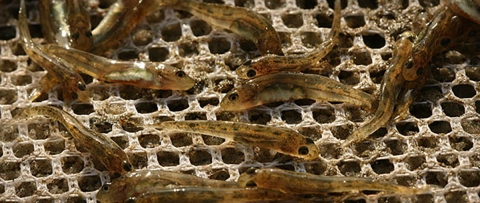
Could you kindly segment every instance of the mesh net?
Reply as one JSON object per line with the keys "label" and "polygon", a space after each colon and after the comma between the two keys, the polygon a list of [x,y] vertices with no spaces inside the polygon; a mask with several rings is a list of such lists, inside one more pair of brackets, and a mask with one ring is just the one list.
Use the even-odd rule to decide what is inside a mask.
{"label": "mesh net", "polygon": [[[115,84],[107,84],[85,76],[91,98],[86,102],[63,103],[61,92],[53,90],[32,105],[59,105],[91,128],[110,137],[121,146],[130,157],[136,169],[155,168],[191,174],[206,178],[233,181],[249,167],[272,167],[331,176],[360,176],[389,181],[408,186],[431,184],[440,186],[434,193],[407,197],[390,194],[353,193],[342,196],[349,202],[479,202],[480,164],[476,134],[480,132],[479,117],[480,110],[479,89],[480,71],[477,58],[465,56],[454,50],[434,57],[435,67],[432,71],[434,76],[421,91],[410,108],[410,115],[402,121],[392,121],[362,142],[343,153],[339,148],[342,141],[372,115],[368,112],[338,104],[322,103],[306,100],[272,104],[237,113],[222,111],[218,105],[223,96],[238,83],[234,71],[244,60],[258,56],[253,44],[231,33],[218,29],[187,13],[166,8],[151,13],[140,23],[111,55],[112,59],[161,61],[182,68],[198,82],[190,91],[156,91]],[[6,126],[0,140],[0,202],[95,202],[96,193],[103,183],[111,181],[108,173],[101,163],[84,150],[75,146],[63,126],[49,119],[36,119],[10,127]],[[389,57],[391,57],[394,39],[403,31],[412,29],[421,22],[413,21],[420,12],[432,13],[440,4],[439,0],[403,0],[399,1],[345,0],[342,7],[342,29],[341,42],[326,58],[328,69],[307,71],[322,74],[376,95]],[[268,150],[243,145],[204,135],[185,133],[168,134],[152,129],[137,128],[135,123],[156,123],[166,120],[189,120],[193,119],[238,121],[287,127],[294,129],[315,140],[321,151],[320,157],[314,161],[304,162],[283,157]],[[301,53],[309,51],[326,39],[331,26],[333,0],[215,0],[207,2],[221,3],[249,8],[267,17],[280,34],[286,53]],[[26,95],[35,87],[46,72],[31,62],[19,45],[19,37],[16,26],[19,4],[15,1],[0,1],[0,31],[0,108],[2,121],[11,119],[16,107],[26,107]],[[36,2],[28,2],[29,22],[33,37],[42,38]],[[98,23],[106,13],[111,2],[91,0],[90,4],[93,24]]]}

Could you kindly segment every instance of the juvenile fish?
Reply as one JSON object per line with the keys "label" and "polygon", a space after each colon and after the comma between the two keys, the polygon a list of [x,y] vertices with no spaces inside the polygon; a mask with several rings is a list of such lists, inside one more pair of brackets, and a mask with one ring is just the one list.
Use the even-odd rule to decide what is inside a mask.
{"label": "juvenile fish", "polygon": [[158,9],[158,6],[155,6],[156,0],[118,0],[112,5],[111,5],[107,14],[99,24],[92,32],[94,44],[90,51],[92,54],[104,54],[104,53],[118,44],[120,40],[124,39],[137,24],[140,21],[152,10]]}
{"label": "juvenile fish", "polygon": [[36,63],[48,71],[48,73],[54,76],[61,82],[65,89],[70,95],[72,99],[76,99],[78,96],[77,91],[84,91],[86,87],[85,83],[81,77],[78,73],[74,71],[74,68],[71,64],[67,63],[61,58],[47,54],[45,50],[36,45],[32,40],[28,27],[25,4],[23,0],[21,2],[21,7],[19,11],[19,15],[18,26],[20,37],[20,42],[23,48],[30,58]]}
{"label": "juvenile fish", "polygon": [[138,196],[130,198],[127,202],[143,203],[160,202],[171,202],[194,203],[222,203],[245,202],[285,201],[290,202],[310,202],[304,198],[272,190],[252,188],[221,188],[199,187],[182,187],[180,188],[168,188],[161,190],[153,190]]}
{"label": "juvenile fish", "polygon": [[86,0],[66,0],[68,11],[67,19],[67,23],[70,29],[70,37],[72,38],[71,47],[82,50],[89,50],[93,45],[93,35],[91,31],[91,27],[90,16],[86,9]]}
{"label": "juvenile fish", "polygon": [[383,77],[380,88],[379,106],[375,112],[374,117],[369,120],[359,128],[352,133],[342,145],[344,146],[363,140],[378,129],[383,126],[389,121],[393,114],[396,101],[403,86],[404,80],[402,73],[404,66],[412,66],[410,59],[413,47],[414,34],[411,32],[404,32],[399,37],[395,44],[395,48],[393,53],[393,57]]}
{"label": "juvenile fish", "polygon": [[480,2],[477,0],[446,0],[446,5],[453,10],[458,14],[465,18],[466,18],[478,24],[480,24],[480,11],[479,13]]}
{"label": "juvenile fish", "polygon": [[43,116],[53,119],[61,123],[67,130],[75,140],[79,143],[95,157],[115,176],[122,175],[132,170],[132,166],[125,152],[110,138],[100,133],[98,133],[86,127],[74,117],[68,113],[60,109],[49,106],[38,106],[24,109],[12,119],[15,120],[24,121],[34,117]]}
{"label": "juvenile fish", "polygon": [[360,90],[355,89],[350,86],[329,78],[322,76],[313,74],[291,73],[277,73],[259,77],[252,79],[228,92],[220,103],[221,109],[232,111],[238,111],[248,109],[260,105],[274,102],[287,101],[302,99],[313,99],[319,101],[343,102],[352,105],[361,106],[370,109],[376,100],[373,96]]}
{"label": "juvenile fish", "polygon": [[[52,1],[39,1],[40,22],[42,26],[42,33],[47,42],[60,45],[64,47],[70,47],[82,50],[89,50],[93,44],[93,39],[91,31],[90,17],[88,13],[85,9],[85,0],[68,0],[66,1],[54,0]],[[50,72],[40,80],[40,88],[33,89],[28,100],[31,102],[37,98],[46,90],[52,89],[60,81]]]}
{"label": "juvenile fish", "polygon": [[57,45],[49,44],[42,47],[47,51],[47,53],[62,59],[71,64],[75,65],[76,70],[89,75],[99,80],[136,86],[143,88],[167,90],[187,90],[194,86],[195,81],[182,70],[166,64],[155,62],[131,61],[123,61],[113,60],[72,48],[68,49]]}
{"label": "juvenile fish", "polygon": [[248,169],[245,173],[241,174],[238,180],[238,184],[242,187],[264,188],[266,189],[277,190],[289,194],[311,194],[334,193],[369,190],[370,191],[385,191],[397,194],[409,195],[427,193],[431,192],[431,187],[423,187],[419,188],[402,186],[386,182],[374,181],[374,179],[354,177],[337,177],[313,175],[313,174],[288,171],[279,169]]}
{"label": "juvenile fish", "polygon": [[93,44],[93,39],[91,29],[90,16],[85,9],[85,0],[69,0],[65,1],[61,0],[54,0],[52,1],[39,1],[40,22],[42,26],[43,35],[48,42],[58,44],[65,47],[71,47],[85,51],[90,49]]}
{"label": "juvenile fish", "polygon": [[420,83],[424,81],[428,66],[434,55],[455,47],[461,45],[470,38],[476,35],[480,30],[477,24],[467,19],[460,16],[447,6],[441,6],[434,16],[434,17],[420,33],[415,41],[415,45],[412,52],[412,65],[410,66],[404,67],[403,74],[406,81],[413,81],[417,80]]}
{"label": "juvenile fish", "polygon": [[213,25],[233,32],[238,35],[255,43],[261,55],[270,54],[283,55],[280,37],[269,21],[262,16],[248,9],[240,7],[234,7],[226,5],[198,2],[191,0],[163,0],[158,3],[163,6],[169,6],[175,9],[186,11],[203,20]]}
{"label": "juvenile fish", "polygon": [[162,191],[160,190],[176,187],[183,187],[187,186],[204,187],[231,188],[237,188],[238,184],[235,182],[222,181],[202,178],[192,175],[159,170],[149,170],[133,171],[126,174],[121,177],[114,180],[110,183],[105,184],[98,192],[96,198],[103,203],[122,203],[130,197],[136,197],[144,193],[152,191]]}
{"label": "juvenile fish", "polygon": [[239,78],[250,79],[260,76],[284,71],[293,72],[299,72],[309,68],[315,67],[319,62],[321,60],[331,51],[338,41],[338,36],[341,31],[341,9],[340,0],[336,0],[335,3],[334,18],[332,24],[332,28],[329,35],[329,39],[324,42],[312,51],[308,53],[297,55],[292,55],[282,56],[271,54],[266,55],[247,61],[235,70]]}
{"label": "juvenile fish", "polygon": [[[237,142],[245,144],[273,150],[286,154],[307,160],[311,160],[317,158],[319,154],[319,150],[312,139],[308,138],[297,132],[288,128],[284,128],[264,125],[224,121],[198,121],[169,121],[163,122],[158,125],[162,130],[180,132],[185,132],[202,134],[219,137],[236,141]],[[158,127],[156,126],[148,126],[151,127]]]}

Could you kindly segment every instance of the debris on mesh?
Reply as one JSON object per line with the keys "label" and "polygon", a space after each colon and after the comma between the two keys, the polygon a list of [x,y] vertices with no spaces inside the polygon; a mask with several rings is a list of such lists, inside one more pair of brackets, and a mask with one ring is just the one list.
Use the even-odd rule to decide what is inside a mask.
{"label": "debris on mesh", "polygon": [[[26,102],[27,97],[46,72],[30,61],[20,46],[16,23],[19,5],[17,1],[0,2],[0,73],[0,109],[2,122],[12,118],[19,108],[42,105],[63,106],[86,126],[111,138],[127,153],[135,169],[159,169],[189,174],[211,179],[234,181],[250,167],[274,167],[294,171],[330,176],[366,177],[413,187],[421,187],[428,184],[438,186],[433,193],[410,196],[364,192],[353,194],[339,194],[342,201],[353,202],[480,202],[480,157],[475,135],[480,134],[480,85],[480,70],[477,57],[465,56],[453,50],[433,58],[436,65],[432,77],[415,98],[408,116],[402,120],[390,122],[363,141],[343,150],[338,147],[351,133],[371,117],[371,112],[334,103],[322,103],[309,100],[301,100],[264,105],[240,112],[223,111],[219,105],[225,94],[241,82],[234,72],[244,61],[260,56],[254,44],[227,31],[216,28],[186,12],[165,8],[151,13],[123,40],[120,47],[110,53],[109,57],[121,60],[146,60],[163,62],[182,69],[196,80],[195,87],[187,91],[153,90],[101,82],[95,79],[85,78],[90,96],[88,102],[65,103],[61,91],[54,89],[31,104]],[[62,125],[49,119],[32,119],[25,123],[2,127],[0,138],[0,202],[96,202],[96,192],[111,179],[99,160],[81,148],[77,148]],[[325,68],[308,72],[326,76],[377,96],[388,60],[392,57],[393,44],[397,36],[407,30],[413,30],[420,22],[415,20],[417,15],[431,15],[441,2],[437,0],[383,1],[368,0],[346,1],[342,2],[342,30],[339,43],[326,58]],[[320,157],[313,161],[302,161],[272,151],[231,142],[227,140],[194,133],[167,133],[159,130],[141,128],[138,124],[154,124],[169,120],[209,120],[238,121],[291,128],[314,140],[320,149]],[[284,52],[291,54],[308,52],[328,38],[333,12],[333,0],[263,0],[217,0],[212,2],[249,8],[270,20],[280,36]],[[42,38],[36,2],[28,2],[29,26],[34,38]],[[88,3],[94,24],[102,19],[112,1],[92,0]]]}

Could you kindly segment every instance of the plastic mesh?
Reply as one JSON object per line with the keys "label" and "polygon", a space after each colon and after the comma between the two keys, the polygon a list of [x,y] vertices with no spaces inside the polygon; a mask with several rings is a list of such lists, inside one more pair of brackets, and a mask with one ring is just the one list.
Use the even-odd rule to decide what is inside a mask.
{"label": "plastic mesh", "polygon": [[[480,111],[478,58],[465,56],[454,51],[434,57],[434,78],[422,90],[410,108],[411,115],[398,122],[392,121],[362,142],[343,153],[339,148],[343,140],[364,121],[371,117],[371,113],[337,104],[321,103],[305,100],[268,105],[237,113],[222,111],[218,105],[223,96],[238,83],[234,71],[244,60],[258,56],[253,44],[231,33],[217,29],[187,13],[165,8],[151,14],[137,26],[112,55],[113,59],[161,61],[181,68],[197,80],[197,85],[191,90],[183,92],[146,90],[124,85],[108,84],[86,77],[91,99],[87,102],[63,103],[61,92],[53,91],[32,105],[59,105],[96,131],[106,134],[126,150],[136,169],[157,168],[191,174],[206,178],[234,181],[249,167],[273,167],[332,176],[360,176],[389,181],[408,186],[431,184],[440,186],[433,194],[403,197],[390,194],[357,193],[344,195],[348,202],[479,202],[480,158],[476,135],[480,133],[479,116]],[[18,125],[4,127],[4,133],[0,138],[0,202],[95,202],[95,194],[102,184],[111,180],[105,168],[91,155],[75,145],[61,125],[48,119],[36,119]],[[343,2],[341,43],[326,57],[328,69],[308,72],[325,75],[376,95],[388,60],[391,56],[395,36],[406,30],[410,30],[418,23],[413,18],[422,11],[431,12],[440,4],[438,0],[416,1],[351,0]],[[193,120],[191,119],[240,121],[288,127],[314,139],[322,152],[316,161],[304,162],[284,157],[267,150],[243,145],[204,135],[183,133],[167,134],[157,130],[137,128],[134,123],[156,123],[166,120]],[[281,36],[284,50],[288,53],[308,52],[325,39],[331,27],[333,1],[316,0],[219,0],[213,2],[250,8],[270,19]],[[0,108],[2,122],[11,118],[15,107],[27,107],[26,97],[46,72],[32,64],[20,46],[16,25],[18,1],[0,1]],[[42,38],[36,2],[29,2],[28,7],[31,30],[34,37]],[[109,1],[92,1],[90,3],[93,23],[99,22],[108,9]]]}

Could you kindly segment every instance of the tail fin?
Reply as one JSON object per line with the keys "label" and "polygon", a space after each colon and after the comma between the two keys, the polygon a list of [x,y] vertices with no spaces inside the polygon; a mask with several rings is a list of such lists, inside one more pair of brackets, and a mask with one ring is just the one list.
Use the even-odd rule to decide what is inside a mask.
{"label": "tail fin", "polygon": [[30,46],[28,47],[34,46],[34,44],[31,38],[31,35],[28,26],[28,21],[26,11],[27,13],[26,8],[24,0],[21,0],[21,5],[20,7],[18,21],[17,26],[19,30],[20,37],[23,43],[22,43],[24,47],[23,47],[26,51],[26,46]]}
{"label": "tail fin", "polygon": [[331,30],[329,34],[329,37],[335,41],[335,42],[338,41],[338,36],[341,31],[341,19],[342,15],[341,8],[341,0],[335,0],[334,9],[334,16]]}

